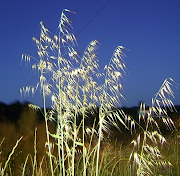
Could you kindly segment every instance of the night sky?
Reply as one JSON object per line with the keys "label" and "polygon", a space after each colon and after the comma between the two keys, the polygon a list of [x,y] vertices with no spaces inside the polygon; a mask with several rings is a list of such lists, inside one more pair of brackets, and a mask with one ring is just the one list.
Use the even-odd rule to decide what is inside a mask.
{"label": "night sky", "polygon": [[[123,94],[127,101],[122,101],[123,106],[138,106],[139,101],[143,101],[150,105],[151,99],[159,89],[161,85],[166,78],[170,77],[180,85],[180,0],[152,0],[150,1],[144,0],[56,0],[1,0],[0,5],[0,97],[0,101],[8,104],[17,100],[22,102],[25,101],[30,101],[38,105],[42,106],[42,98],[39,91],[33,96],[25,97],[21,97],[19,89],[27,85],[37,85],[38,74],[34,74],[30,67],[26,67],[24,62],[21,66],[21,56],[24,52],[38,58],[36,46],[32,39],[34,37],[38,38],[40,34],[40,22],[42,21],[53,34],[57,34],[57,29],[61,13],[65,8],[77,13],[72,15],[74,35],[76,35],[78,44],[78,50],[82,55],[88,43],[97,38],[101,44],[98,53],[98,58],[100,62],[101,70],[109,61],[115,48],[119,45],[124,46],[130,50],[125,52],[126,56],[125,61],[129,72],[122,82],[124,86]],[[172,99],[175,105],[180,105],[180,90],[174,87],[175,99]]]}

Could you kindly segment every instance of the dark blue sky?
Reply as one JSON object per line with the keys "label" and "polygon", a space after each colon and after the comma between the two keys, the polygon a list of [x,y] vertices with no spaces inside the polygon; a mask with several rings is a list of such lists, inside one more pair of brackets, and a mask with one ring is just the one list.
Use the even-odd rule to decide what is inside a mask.
{"label": "dark blue sky", "polygon": [[[129,104],[122,100],[123,106],[137,106],[139,101],[144,101],[149,104],[153,96],[159,89],[162,83],[169,76],[180,85],[180,1],[176,0],[153,0],[149,1],[143,0],[112,0],[107,4],[108,0],[51,0],[25,0],[1,0],[0,5],[0,100],[6,103],[10,103],[16,100],[23,101],[27,100],[32,102],[41,106],[42,99],[38,91],[33,97],[21,98],[19,91],[20,88],[27,85],[36,85],[38,76],[33,74],[30,67],[25,67],[25,63],[21,65],[21,57],[22,53],[26,53],[36,57],[37,56],[35,43],[32,41],[32,37],[39,37],[40,33],[40,21],[43,21],[51,32],[57,34],[57,28],[62,10],[66,8],[77,13],[73,17],[74,34],[78,34],[77,39],[79,51],[83,52],[89,42],[99,38],[101,45],[98,51],[98,55],[102,70],[104,65],[108,63],[116,46],[121,45],[131,49],[125,53],[127,57],[125,60],[129,72],[125,78],[123,94]],[[180,104],[180,93],[179,89],[174,89],[175,95],[174,104]],[[83,27],[90,19],[91,21],[85,28]],[[106,6],[101,12],[100,9],[106,4]],[[91,19],[99,12],[100,12],[92,21]]]}

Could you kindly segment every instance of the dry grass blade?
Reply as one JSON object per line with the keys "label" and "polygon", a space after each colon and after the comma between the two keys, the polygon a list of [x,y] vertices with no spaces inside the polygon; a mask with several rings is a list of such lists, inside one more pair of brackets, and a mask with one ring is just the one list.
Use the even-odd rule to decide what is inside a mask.
{"label": "dry grass blade", "polygon": [[19,143],[23,137],[22,137],[18,140],[17,141],[11,152],[8,157],[8,158],[5,163],[4,168],[0,168],[3,169],[1,171],[1,175],[3,176],[5,173],[6,167],[7,169],[8,163],[9,163],[12,156],[14,154],[15,150],[17,147]]}

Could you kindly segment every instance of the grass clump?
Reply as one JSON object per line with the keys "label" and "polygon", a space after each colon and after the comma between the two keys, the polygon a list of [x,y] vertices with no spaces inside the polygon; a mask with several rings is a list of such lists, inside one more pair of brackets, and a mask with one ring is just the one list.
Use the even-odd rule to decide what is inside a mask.
{"label": "grass clump", "polygon": [[[75,49],[77,44],[75,36],[71,33],[72,23],[68,17],[68,13],[74,13],[66,9],[62,11],[58,29],[58,35],[52,35],[42,22],[40,23],[41,29],[40,39],[33,38],[37,46],[39,59],[26,54],[22,54],[22,60],[24,60],[29,64],[33,58],[37,63],[32,63],[32,69],[39,71],[39,82],[34,86],[27,86],[19,90],[24,96],[31,91],[33,95],[38,88],[41,91],[43,99],[43,110],[36,105],[30,104],[33,109],[42,111],[45,122],[49,161],[48,160],[51,175],[73,175],[97,175],[151,175],[159,173],[158,169],[162,166],[164,168],[171,167],[171,164],[162,157],[160,152],[159,145],[164,145],[165,139],[161,134],[158,124],[157,119],[162,120],[170,130],[174,128],[173,121],[168,117],[166,108],[170,108],[171,112],[174,108],[172,101],[167,96],[174,96],[172,91],[173,79],[166,79],[161,88],[152,101],[152,106],[146,108],[145,104],[141,104],[140,111],[139,120],[143,119],[145,124],[145,128],[141,127],[131,116],[125,114],[123,110],[118,108],[121,104],[121,99],[125,99],[121,92],[123,87],[121,81],[126,73],[126,66],[124,61],[126,48],[122,46],[117,46],[110,60],[109,64],[104,67],[105,72],[99,73],[99,66],[97,56],[97,51],[99,44],[97,40],[93,40],[86,48],[82,57],[80,57]],[[140,128],[141,132],[136,139],[131,142],[134,144],[129,160],[129,165],[126,165],[128,161],[123,154],[122,150],[115,152],[113,157],[107,150],[112,148],[106,142],[106,135],[111,133],[111,125],[120,130],[119,125],[121,124],[132,133],[136,128],[137,124]],[[49,129],[49,121],[56,121],[56,132],[52,133]],[[94,117],[94,124],[88,127],[86,121],[87,121],[88,115]],[[52,144],[49,138],[55,138],[56,153],[53,152]],[[46,106],[49,96],[52,102],[52,107],[48,110]],[[36,160],[34,160],[33,169],[33,174],[37,169]],[[98,79],[99,77],[104,80],[103,84],[99,86]],[[122,172],[120,167],[125,167],[126,171]],[[152,131],[152,127],[157,129]],[[97,116],[94,116],[96,111]],[[42,166],[43,160],[40,165]],[[103,144],[105,149],[103,150]]]}
{"label": "grass clump", "polygon": [[[52,176],[56,173],[64,175],[75,175],[75,165],[77,149],[82,147],[83,175],[86,175],[89,163],[89,161],[93,159],[93,166],[96,171],[97,176],[99,173],[99,159],[100,147],[103,136],[103,132],[109,133],[109,124],[113,124],[118,128],[117,121],[119,121],[125,125],[123,113],[119,111],[122,116],[113,110],[119,104],[119,96],[124,97],[119,93],[122,86],[119,78],[121,78],[125,72],[126,67],[123,60],[125,47],[118,46],[115,50],[108,66],[105,67],[106,72],[104,75],[105,80],[103,85],[98,85],[96,78],[103,75],[98,72],[98,63],[96,51],[98,47],[98,41],[95,40],[90,43],[85,50],[84,54],[81,59],[74,48],[76,44],[75,36],[70,32],[71,22],[66,14],[69,10],[63,10],[58,28],[59,32],[58,36],[53,36],[45,27],[41,21],[41,32],[40,39],[33,38],[37,45],[39,58],[38,63],[33,64],[32,68],[38,70],[40,75],[38,84],[34,87],[27,86],[20,91],[25,94],[32,90],[32,94],[39,86],[42,93],[43,101],[44,116],[46,124],[47,144],[49,148],[49,154]],[[97,143],[92,150],[85,147],[85,131],[87,128],[85,125],[86,113],[93,113],[97,106],[99,106],[98,125],[98,129],[88,127],[90,131],[96,131],[97,137],[98,138]],[[54,156],[52,156],[50,146],[50,136],[55,138],[57,140],[58,154],[56,157],[57,165],[53,167],[54,160]],[[56,134],[50,134],[48,126],[48,120],[55,120],[57,124]],[[47,112],[46,105],[46,97],[51,96],[52,103],[51,110]],[[24,54],[22,58],[29,62],[32,57]],[[34,105],[30,105],[36,109],[41,109]],[[78,124],[78,117],[81,116],[82,118]],[[94,132],[90,134],[92,135],[91,139],[93,138]],[[82,133],[80,134],[80,129]]]}
{"label": "grass clump", "polygon": [[173,92],[171,88],[171,86],[173,86],[174,81],[170,78],[164,81],[162,85],[157,94],[156,94],[154,99],[152,99],[152,105],[147,108],[145,104],[141,103],[140,107],[139,120],[143,119],[145,124],[145,128],[143,129],[141,125],[142,131],[142,133],[138,135],[137,139],[136,139],[131,142],[134,146],[132,152],[130,156],[130,161],[133,160],[133,165],[136,169],[137,175],[156,175],[160,174],[165,175],[171,175],[172,164],[161,155],[161,150],[166,141],[165,137],[163,137],[158,124],[159,121],[162,121],[167,127],[170,130],[176,129],[174,123],[168,115],[167,112],[167,108],[171,111],[176,111],[176,110],[171,100],[170,101],[170,96],[174,97]]}

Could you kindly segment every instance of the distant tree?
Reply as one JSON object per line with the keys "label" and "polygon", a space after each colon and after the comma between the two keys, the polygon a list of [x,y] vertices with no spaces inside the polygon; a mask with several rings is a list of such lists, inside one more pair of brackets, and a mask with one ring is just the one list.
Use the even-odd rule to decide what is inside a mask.
{"label": "distant tree", "polygon": [[14,103],[8,105],[2,102],[0,102],[0,120],[3,121],[7,121],[16,122],[20,117],[20,115],[22,108],[24,105],[23,105],[18,101],[17,101],[13,102]]}

